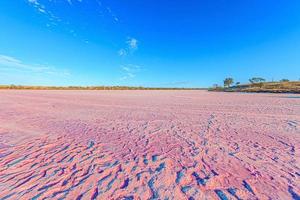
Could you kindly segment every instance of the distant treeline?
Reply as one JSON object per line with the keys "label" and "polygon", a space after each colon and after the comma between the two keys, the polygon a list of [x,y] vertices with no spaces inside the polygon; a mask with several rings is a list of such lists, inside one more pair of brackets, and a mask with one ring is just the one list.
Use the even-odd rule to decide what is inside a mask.
{"label": "distant treeline", "polygon": [[265,78],[256,77],[249,79],[249,83],[243,84],[239,82],[234,83],[234,79],[229,77],[229,78],[224,79],[223,84],[224,82],[224,86],[220,86],[216,84],[213,87],[209,88],[209,91],[215,91],[236,92],[260,92],[281,93],[300,93],[300,81],[291,81],[287,79],[282,79],[279,81],[275,81],[267,82]]}
{"label": "distant treeline", "polygon": [[14,85],[0,85],[0,89],[5,89],[24,90],[203,90],[206,88],[179,88],[171,87],[173,88],[155,87],[141,87],[121,86],[34,86]]}

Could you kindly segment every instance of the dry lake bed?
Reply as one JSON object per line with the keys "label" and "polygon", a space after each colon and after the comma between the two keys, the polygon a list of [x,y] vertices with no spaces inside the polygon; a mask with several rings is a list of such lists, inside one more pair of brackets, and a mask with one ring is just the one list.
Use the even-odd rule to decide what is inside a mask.
{"label": "dry lake bed", "polygon": [[218,93],[202,91],[58,91],[2,90],[0,94],[0,199],[125,199],[170,199],[222,199],[300,199],[300,96],[287,94],[264,94]]}

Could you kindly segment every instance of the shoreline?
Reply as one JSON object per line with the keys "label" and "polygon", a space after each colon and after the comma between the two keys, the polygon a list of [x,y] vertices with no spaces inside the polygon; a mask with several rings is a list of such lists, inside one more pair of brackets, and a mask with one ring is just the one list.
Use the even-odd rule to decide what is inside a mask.
{"label": "shoreline", "polygon": [[4,85],[0,85],[0,90],[209,90],[206,88],[179,88],[173,87],[175,88],[151,87],[141,87],[121,86],[21,86],[14,86]]}

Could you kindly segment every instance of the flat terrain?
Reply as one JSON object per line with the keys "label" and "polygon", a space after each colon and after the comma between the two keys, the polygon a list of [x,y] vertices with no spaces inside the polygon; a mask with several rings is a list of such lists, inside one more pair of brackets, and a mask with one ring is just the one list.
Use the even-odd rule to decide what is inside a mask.
{"label": "flat terrain", "polygon": [[0,90],[0,199],[153,199],[299,199],[300,189],[300,95],[262,94],[220,93],[200,91],[66,91]]}

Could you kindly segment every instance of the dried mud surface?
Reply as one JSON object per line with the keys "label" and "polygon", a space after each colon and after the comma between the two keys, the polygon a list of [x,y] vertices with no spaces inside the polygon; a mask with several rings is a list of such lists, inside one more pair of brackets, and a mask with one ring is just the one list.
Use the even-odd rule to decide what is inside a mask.
{"label": "dried mud surface", "polygon": [[293,95],[224,93],[211,93],[203,91],[13,91],[2,90],[0,94],[0,199],[125,199],[189,199],[299,199],[300,186],[300,97]]}

